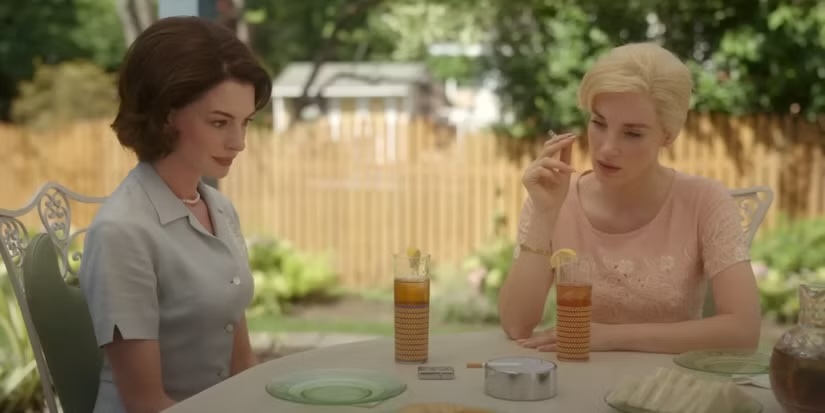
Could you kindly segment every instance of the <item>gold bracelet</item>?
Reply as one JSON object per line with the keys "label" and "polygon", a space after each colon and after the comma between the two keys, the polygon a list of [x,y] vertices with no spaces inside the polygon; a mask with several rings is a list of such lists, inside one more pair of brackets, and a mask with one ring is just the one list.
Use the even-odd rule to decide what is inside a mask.
{"label": "gold bracelet", "polygon": [[550,257],[552,256],[552,243],[551,246],[551,250],[547,250],[535,248],[529,246],[525,243],[523,241],[520,245],[520,249],[531,253],[541,255],[549,258]]}

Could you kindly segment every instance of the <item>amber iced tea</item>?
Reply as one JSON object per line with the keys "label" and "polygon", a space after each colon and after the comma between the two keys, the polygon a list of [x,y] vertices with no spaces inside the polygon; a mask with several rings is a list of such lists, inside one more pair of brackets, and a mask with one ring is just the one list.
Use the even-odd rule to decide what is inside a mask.
{"label": "amber iced tea", "polygon": [[395,335],[395,358],[397,362],[416,363],[424,363],[428,360],[430,281],[428,276],[429,256],[413,258],[397,254],[395,265],[394,289],[395,319],[394,331]]}
{"label": "amber iced tea", "polygon": [[418,280],[414,279],[409,280],[401,279],[394,279],[394,299],[395,305],[405,305],[418,306],[420,305],[429,306],[429,279]]}
{"label": "amber iced tea", "polygon": [[778,349],[774,349],[771,359],[771,384],[774,394],[781,405],[790,413],[818,413],[825,412],[825,359],[804,359],[792,356]]}
{"label": "amber iced tea", "polygon": [[570,284],[559,284],[557,287],[557,305],[565,307],[588,308],[592,306],[592,285],[580,284],[582,285]]}
{"label": "amber iced tea", "polygon": [[771,357],[769,370],[773,394],[787,413],[825,413],[825,343],[825,291],[825,284],[814,282],[803,282],[799,287],[799,316],[798,325],[784,333],[775,346]]}
{"label": "amber iced tea", "polygon": [[556,297],[557,305],[557,322],[556,326],[557,344],[557,356],[558,360],[577,361],[589,361],[590,345],[590,331],[592,300],[592,285],[590,281],[591,266],[584,259],[577,259],[576,261],[565,264],[557,269]]}

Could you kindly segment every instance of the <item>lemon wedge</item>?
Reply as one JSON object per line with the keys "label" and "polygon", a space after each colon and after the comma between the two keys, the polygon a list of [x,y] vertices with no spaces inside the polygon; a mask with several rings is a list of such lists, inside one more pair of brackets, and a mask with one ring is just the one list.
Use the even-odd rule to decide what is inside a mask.
{"label": "lemon wedge", "polygon": [[557,268],[565,264],[572,262],[576,259],[577,255],[576,251],[572,249],[567,248],[563,248],[556,251],[552,254],[549,260],[552,268]]}
{"label": "lemon wedge", "polygon": [[409,247],[407,250],[407,257],[413,259],[420,258],[421,254],[420,250],[414,247]]}
{"label": "lemon wedge", "polygon": [[421,258],[421,251],[418,249],[413,247],[409,247],[406,252],[407,254],[407,258],[409,262],[409,266],[412,268],[416,268],[419,266]]}

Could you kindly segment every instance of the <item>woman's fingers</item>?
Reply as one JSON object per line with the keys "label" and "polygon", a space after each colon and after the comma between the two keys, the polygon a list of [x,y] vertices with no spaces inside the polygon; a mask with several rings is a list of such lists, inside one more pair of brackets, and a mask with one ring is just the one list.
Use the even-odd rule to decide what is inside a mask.
{"label": "woman's fingers", "polygon": [[576,136],[571,134],[567,134],[565,135],[561,135],[558,137],[547,141],[539,154],[538,158],[547,157],[551,157],[563,149],[570,147],[575,140]]}
{"label": "woman's fingers", "polygon": [[559,159],[551,158],[542,158],[537,161],[541,167],[553,171],[558,171],[570,173],[574,173],[575,169],[568,164]]}
{"label": "woman's fingers", "polygon": [[[536,160],[527,175],[536,181],[549,182],[556,184],[560,183],[563,180],[569,179],[566,174],[574,173],[575,169],[559,160],[551,158],[541,158],[543,159]],[[558,175],[561,173],[566,175]]]}
{"label": "woman's fingers", "polygon": [[561,182],[558,175],[558,172],[548,168],[546,168],[540,164],[534,164],[531,168],[527,176],[528,180],[541,183],[548,182],[553,184],[557,184]]}
{"label": "woman's fingers", "polygon": [[553,344],[551,344],[540,346],[536,349],[542,352],[555,352],[557,349],[557,347],[555,343]]}
{"label": "woman's fingers", "polygon": [[552,172],[556,172],[558,171],[570,173],[575,173],[575,168],[564,162],[560,159],[549,157],[541,157],[533,161],[530,167],[534,172],[538,172],[542,169]]}
{"label": "woman's fingers", "polygon": [[561,181],[558,176],[556,172],[549,170],[545,168],[541,168],[540,175],[542,179],[542,181],[549,182],[555,185],[557,185],[561,183]]}
{"label": "woman's fingers", "polygon": [[571,140],[571,144],[567,146],[562,148],[560,151],[560,158],[561,162],[562,162],[569,165],[572,161],[572,142]]}
{"label": "woman's fingers", "polygon": [[546,331],[527,339],[521,340],[519,342],[523,347],[532,348],[539,348],[543,346],[555,345],[556,339],[554,328]]}
{"label": "woman's fingers", "polygon": [[576,136],[572,133],[564,133],[566,134],[556,135],[554,134],[550,139],[545,140],[545,145],[551,144],[551,143],[555,142],[572,137]]}

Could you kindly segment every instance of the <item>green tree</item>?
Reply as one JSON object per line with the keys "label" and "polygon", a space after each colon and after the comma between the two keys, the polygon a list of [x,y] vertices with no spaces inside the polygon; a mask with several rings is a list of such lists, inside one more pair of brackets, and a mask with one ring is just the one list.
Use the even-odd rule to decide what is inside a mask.
{"label": "green tree", "polygon": [[475,81],[481,77],[483,68],[479,57],[468,55],[431,55],[428,48],[437,43],[466,47],[484,45],[488,35],[489,26],[495,16],[493,14],[492,0],[476,0],[471,4],[464,0],[396,0],[386,2],[373,13],[370,30],[386,35],[394,46],[390,56],[395,61],[425,61],[435,77],[439,79],[453,78],[460,82]]}
{"label": "green tree", "polygon": [[582,113],[576,108],[575,91],[583,74],[597,56],[608,48],[632,41],[657,41],[686,60],[694,73],[696,83],[694,108],[699,111],[714,111],[738,114],[753,112],[802,112],[811,116],[825,111],[825,3],[808,0],[697,0],[688,2],[641,0],[622,2],[602,0],[495,0],[495,22],[488,67],[498,73],[502,81],[500,92],[513,119],[499,128],[502,133],[518,138],[536,138],[545,135],[546,131],[581,127]]}
{"label": "green tree", "polygon": [[35,59],[39,58],[47,63],[55,63],[64,59],[77,56],[79,50],[68,34],[77,23],[75,5],[73,0],[46,0],[35,2],[17,0],[0,2],[0,42],[0,114],[0,120],[8,118],[12,96],[16,95],[17,82],[31,77]]}
{"label": "green tree", "polygon": [[123,57],[126,47],[120,22],[116,13],[112,0],[74,0],[77,4],[76,14],[77,18],[77,24],[70,32],[71,39],[83,53],[81,57],[88,59],[108,71],[112,71],[116,69]]}
{"label": "green tree", "polygon": [[252,48],[258,52],[273,73],[278,73],[291,61],[308,61],[313,63],[313,69],[304,86],[302,95],[296,99],[292,110],[299,112],[305,107],[318,101],[320,97],[309,95],[309,89],[323,64],[330,61],[377,60],[389,57],[392,47],[383,33],[369,30],[373,10],[386,0],[305,0],[300,2],[269,0],[246,0],[248,9],[247,13]]}
{"label": "green tree", "polygon": [[12,107],[12,120],[35,129],[42,129],[59,126],[73,121],[98,118],[111,115],[116,107],[117,99],[113,76],[103,71],[99,66],[89,62],[81,61],[77,62],[66,62],[56,65],[37,65],[33,80],[21,82],[19,95],[15,100]]}
{"label": "green tree", "polygon": [[729,28],[719,36],[718,40],[705,60],[695,63],[697,78],[696,109],[706,111],[719,111],[731,113],[767,112],[782,113],[803,113],[811,118],[818,114],[825,113],[825,3],[764,0],[750,6],[752,15]]}
{"label": "green tree", "polygon": [[557,131],[579,125],[582,115],[576,104],[576,92],[579,80],[595,57],[612,45],[643,37],[645,28],[644,16],[632,7],[607,6],[572,0],[549,1],[539,0],[523,0],[507,1],[499,0],[496,16],[490,57],[487,62],[488,68],[499,74],[500,90],[505,108],[512,114],[512,121],[499,126],[499,131],[519,139],[530,139],[545,135],[549,129]]}
{"label": "green tree", "polygon": [[251,45],[261,56],[273,73],[277,73],[292,61],[313,61],[368,60],[388,58],[393,48],[382,33],[368,30],[373,10],[384,0],[308,0],[300,1],[260,0],[246,0],[247,8],[247,17],[250,28]]}
{"label": "green tree", "polygon": [[12,99],[17,95],[19,82],[33,78],[36,61],[48,65],[75,59],[88,59],[108,69],[114,68],[123,48],[120,29],[117,25],[113,1],[107,0],[47,0],[33,1],[14,0],[0,2],[0,46],[0,111],[0,121],[9,119]]}

